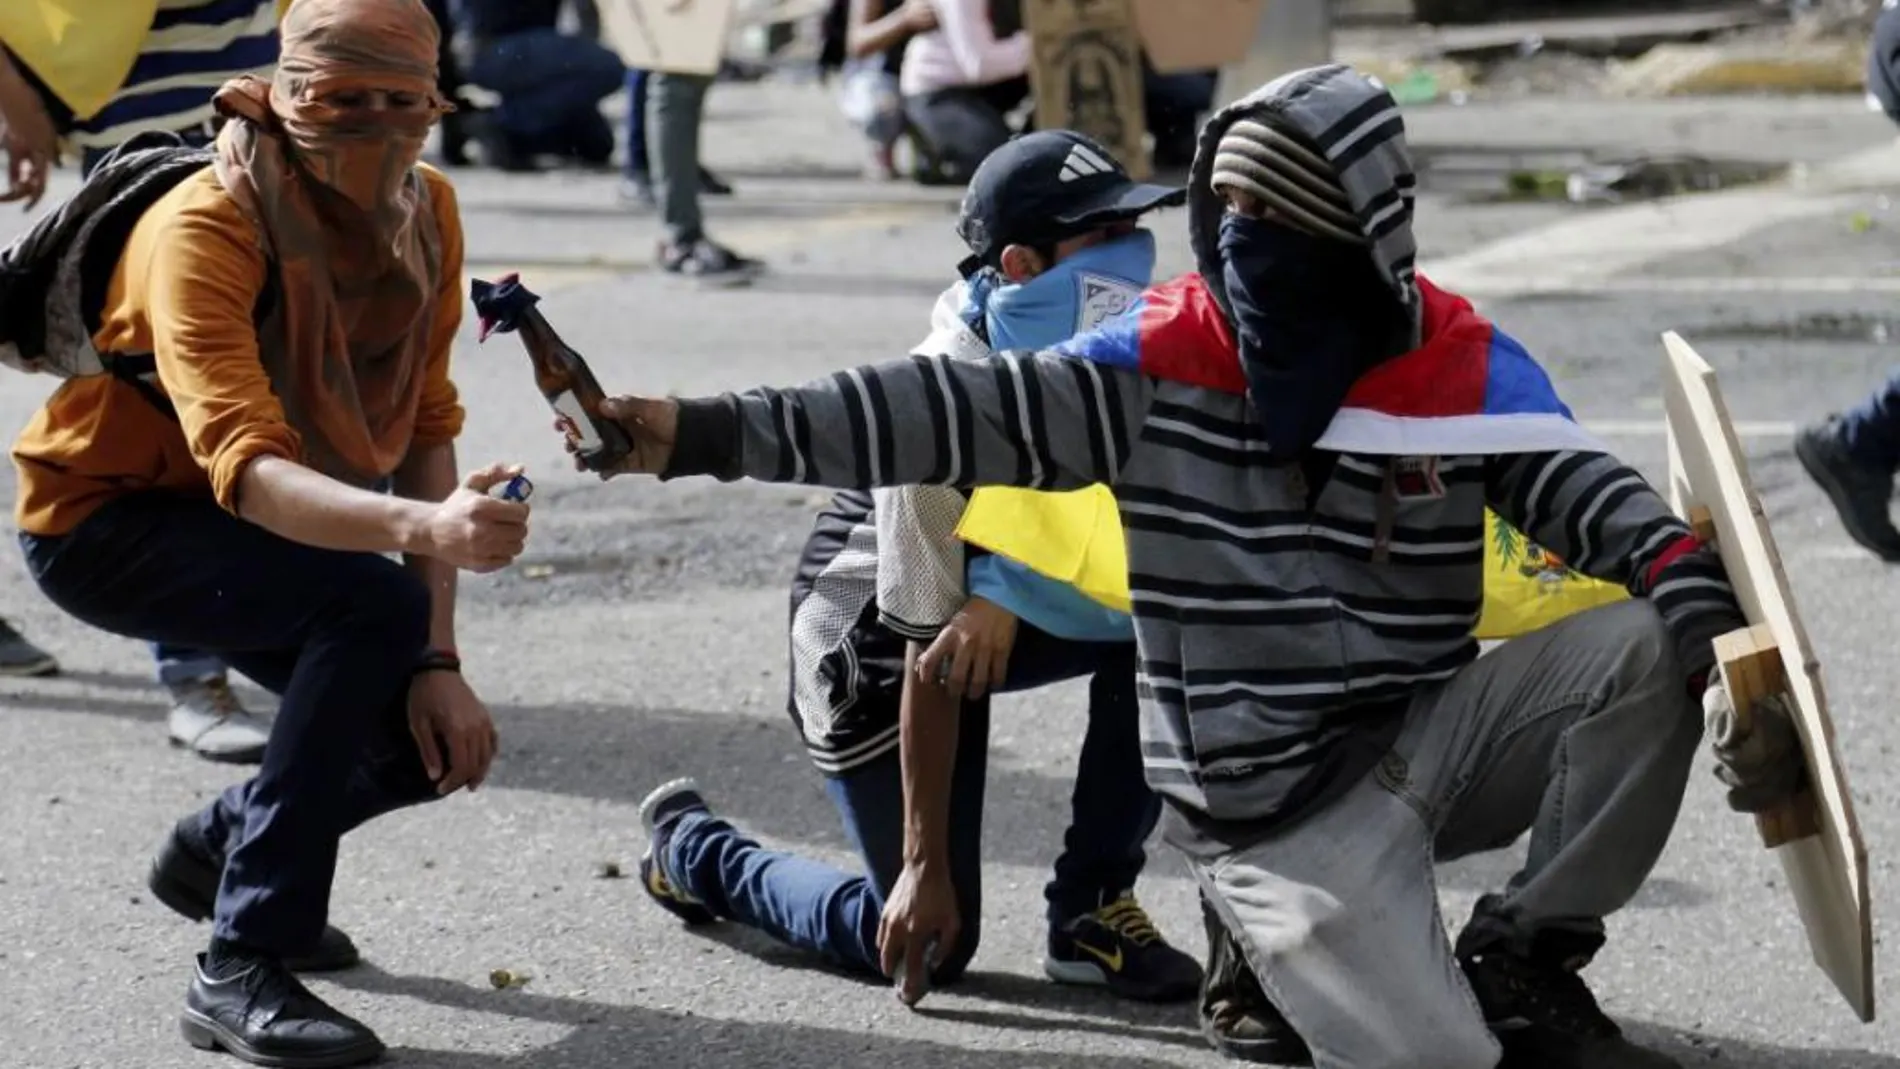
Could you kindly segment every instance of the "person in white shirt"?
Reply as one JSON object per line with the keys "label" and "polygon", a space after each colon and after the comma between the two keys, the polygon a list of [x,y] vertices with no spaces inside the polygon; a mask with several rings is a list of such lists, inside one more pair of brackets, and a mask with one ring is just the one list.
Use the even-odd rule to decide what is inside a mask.
{"label": "person in white shirt", "polygon": [[928,144],[938,163],[936,178],[951,184],[965,184],[983,159],[1017,132],[1007,118],[1028,97],[1031,42],[1022,25],[1019,0],[928,0],[935,11],[937,30],[912,36],[903,55],[899,84],[907,118]]}

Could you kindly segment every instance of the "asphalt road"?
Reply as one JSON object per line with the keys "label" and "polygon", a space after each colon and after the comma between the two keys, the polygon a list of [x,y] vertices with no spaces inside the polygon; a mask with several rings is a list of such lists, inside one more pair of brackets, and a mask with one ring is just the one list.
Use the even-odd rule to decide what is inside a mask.
{"label": "asphalt road", "polygon": [[[604,860],[630,873],[641,848],[636,801],[662,779],[696,774],[717,806],[772,842],[850,861],[837,821],[783,714],[786,585],[819,490],[589,479],[568,471],[517,341],[505,336],[477,348],[471,326],[457,360],[471,412],[463,462],[523,461],[539,486],[530,552],[507,574],[465,580],[461,638],[472,680],[494,706],[505,744],[489,790],[365,827],[345,843],[333,918],[353,932],[371,963],[316,986],[377,1027],[403,1066],[608,1068],[634,1064],[1015,1069],[1213,1066],[1186,1008],[1134,1008],[1041,979],[1041,885],[1060,839],[1081,723],[1081,692],[1071,685],[999,702],[988,806],[985,937],[972,983],[906,1012],[886,989],[835,976],[748,935],[687,932],[645,900],[634,880],[596,877]],[[1489,203],[1428,182],[1419,221],[1428,272],[1468,267],[1513,238],[1518,258],[1476,290],[1485,308],[1553,368],[1575,409],[1653,478],[1662,476],[1659,332],[1682,330],[1718,368],[1823,664],[1872,859],[1876,917],[1900,904],[1888,881],[1900,842],[1900,776],[1884,763],[1900,740],[1891,623],[1900,613],[1900,584],[1852,547],[1789,457],[1788,427],[1864,394],[1891,363],[1896,227],[1880,189],[1900,185],[1900,148],[1883,165],[1826,190],[1790,188],[1693,220],[1627,225],[1632,208],[1587,216],[1614,249],[1586,249],[1569,205]],[[474,274],[520,269],[554,323],[614,388],[688,393],[803,380],[847,364],[900,355],[917,336],[959,253],[949,225],[957,193],[858,183],[852,138],[816,88],[720,87],[707,157],[738,180],[739,198],[710,203],[714,234],[772,261],[772,276],[747,292],[681,290],[648,269],[653,225],[616,207],[608,176],[462,177]],[[0,1065],[32,1069],[225,1065],[184,1047],[174,1024],[193,954],[206,934],[150,901],[141,882],[148,857],[173,820],[241,773],[169,751],[149,659],[138,645],[70,622],[35,593],[13,554],[0,554],[0,608],[65,660],[65,677],[0,683]],[[1900,1026],[1860,1026],[1812,965],[1775,863],[1700,770],[1668,855],[1589,975],[1611,1011],[1694,1066],[1900,1068]],[[1630,103],[1522,102],[1421,109],[1411,121],[1421,151],[1693,149],[1819,167],[1892,141],[1893,130],[1849,100]],[[1180,863],[1159,847],[1139,890],[1166,933],[1199,953],[1199,918]],[[1444,870],[1445,913],[1454,923],[1515,864],[1510,850]],[[20,426],[50,383],[0,374],[0,427]],[[1158,218],[1168,271],[1187,266],[1180,216]],[[497,967],[531,975],[525,987],[495,991],[487,977]],[[1623,267],[1594,279],[1578,266],[1609,255]],[[1516,290],[1561,275],[1560,291],[1524,296]]]}

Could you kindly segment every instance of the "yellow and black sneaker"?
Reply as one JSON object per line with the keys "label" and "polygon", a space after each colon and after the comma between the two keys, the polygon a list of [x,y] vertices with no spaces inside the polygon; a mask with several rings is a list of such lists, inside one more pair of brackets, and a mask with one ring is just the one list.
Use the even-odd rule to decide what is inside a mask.
{"label": "yellow and black sneaker", "polygon": [[638,863],[642,887],[657,904],[689,925],[711,924],[718,919],[702,902],[678,887],[676,882],[668,876],[662,861],[667,852],[667,840],[677,819],[690,812],[711,812],[693,779],[683,778],[665,783],[650,793],[641,803],[640,812],[642,823],[648,834],[648,846]]}
{"label": "yellow and black sneaker", "polygon": [[1200,965],[1190,956],[1167,943],[1130,891],[1101,907],[1050,930],[1045,968],[1048,977],[1060,983],[1105,987],[1118,997],[1145,1002],[1179,1002],[1198,996],[1203,974]]}

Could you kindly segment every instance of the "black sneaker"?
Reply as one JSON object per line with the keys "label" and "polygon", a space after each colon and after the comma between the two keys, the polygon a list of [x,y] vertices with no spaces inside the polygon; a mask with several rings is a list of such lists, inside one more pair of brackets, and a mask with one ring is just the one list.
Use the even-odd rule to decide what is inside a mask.
{"label": "black sneaker", "polygon": [[[196,840],[186,820],[177,824],[152,863],[147,884],[155,898],[170,909],[191,921],[204,921],[212,916],[225,860]],[[286,966],[298,972],[327,972],[350,968],[359,963],[362,958],[352,939],[341,930],[326,925],[317,943],[308,953],[284,959]]]}
{"label": "black sneaker", "polygon": [[1105,987],[1118,997],[1145,1002],[1171,1002],[1189,999],[1198,993],[1204,976],[1196,960],[1165,941],[1130,891],[1097,909],[1050,930],[1045,961],[1045,974],[1060,983]]}
{"label": "black sneaker", "polygon": [[1230,1060],[1277,1066],[1304,1067],[1313,1066],[1312,1052],[1284,1016],[1270,1003],[1242,952],[1203,896],[1202,909],[1209,954],[1206,980],[1201,991],[1201,1031],[1211,1046]]}
{"label": "black sneaker", "polygon": [[734,190],[730,183],[702,165],[698,170],[698,180],[701,193],[706,196],[725,197],[734,195]]}
{"label": "black sneaker", "polygon": [[1577,970],[1564,963],[1533,960],[1497,949],[1461,957],[1460,963],[1491,1028],[1505,1049],[1500,1069],[1681,1069],[1674,1059],[1631,1043],[1614,1021],[1604,1014]]}
{"label": "black sneaker", "polygon": [[689,925],[703,925],[715,922],[718,918],[697,899],[678,888],[666,872],[662,861],[674,822],[687,812],[711,813],[694,780],[683,777],[661,785],[642,801],[640,809],[642,823],[648,835],[648,845],[639,862],[639,872],[643,888],[656,903]]}
{"label": "black sneaker", "polygon": [[516,139],[500,126],[491,112],[471,112],[461,124],[464,143],[473,142],[479,150],[482,162],[488,168],[509,173],[537,173],[540,168],[533,155],[522,150]]}
{"label": "black sneaker", "polygon": [[1890,505],[1894,487],[1893,471],[1869,467],[1850,456],[1841,442],[1838,416],[1831,416],[1823,423],[1802,428],[1795,438],[1794,453],[1804,469],[1832,501],[1848,534],[1858,543],[1888,562],[1900,562],[1900,533],[1892,521]]}
{"label": "black sneaker", "polygon": [[705,286],[734,287],[747,285],[763,271],[763,263],[744,257],[705,238],[682,244],[662,243],[657,256],[662,270],[676,276],[693,280]]}
{"label": "black sneaker", "polygon": [[25,677],[37,677],[58,675],[60,668],[56,658],[27,640],[21,633],[5,621],[0,619],[0,676]]}
{"label": "black sneaker", "polygon": [[201,954],[180,1023],[182,1035],[191,1046],[204,1050],[223,1050],[251,1064],[289,1069],[333,1069],[376,1061],[384,1052],[385,1046],[370,1028],[332,1008],[305,988],[282,963],[266,958],[255,959],[239,972],[216,980],[206,972],[206,956]]}

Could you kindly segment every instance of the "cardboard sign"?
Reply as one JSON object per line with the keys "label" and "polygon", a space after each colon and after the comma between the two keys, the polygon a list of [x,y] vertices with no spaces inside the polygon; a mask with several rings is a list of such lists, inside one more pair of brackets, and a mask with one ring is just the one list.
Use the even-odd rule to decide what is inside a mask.
{"label": "cardboard sign", "polygon": [[715,75],[724,56],[727,40],[733,26],[736,0],[596,0],[604,39],[630,68],[684,74]]}
{"label": "cardboard sign", "polygon": [[1133,0],[1134,16],[1140,38],[1155,71],[1163,74],[1217,69],[1242,61],[1251,50],[1267,0]]}
{"label": "cardboard sign", "polygon": [[1671,503],[1706,539],[1712,536],[1750,627],[1720,637],[1715,643],[1717,663],[1741,719],[1759,696],[1783,689],[1792,697],[1811,790],[1779,812],[1763,814],[1756,820],[1763,843],[1778,855],[1815,960],[1862,1021],[1871,1022],[1876,1012],[1867,853],[1825,698],[1818,664],[1798,614],[1789,582],[1710,366],[1674,332],[1665,334],[1665,400],[1668,419]]}
{"label": "cardboard sign", "polygon": [[1024,24],[1033,41],[1031,80],[1036,103],[1037,129],[1073,129],[1090,137],[1109,149],[1136,179],[1145,179],[1152,172],[1147,150],[1141,39],[1136,29],[1129,0],[1023,0]]}

